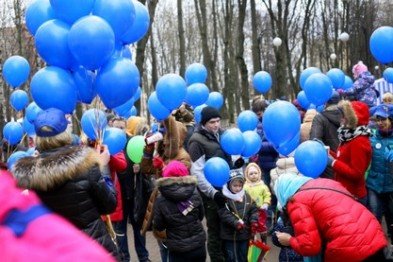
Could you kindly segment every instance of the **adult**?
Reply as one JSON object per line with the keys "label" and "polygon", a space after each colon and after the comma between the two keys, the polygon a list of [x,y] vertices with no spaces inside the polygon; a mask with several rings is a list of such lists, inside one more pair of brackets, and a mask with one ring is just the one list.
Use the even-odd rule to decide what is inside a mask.
{"label": "adult", "polygon": [[365,184],[365,174],[371,160],[372,149],[369,139],[371,132],[367,126],[369,121],[369,110],[366,104],[358,101],[349,102],[344,100],[340,102],[339,107],[343,114],[340,129],[339,127],[338,132],[340,143],[336,155],[329,155],[328,164],[333,167],[334,175],[334,179],[341,183],[342,185],[362,203],[366,206],[367,200],[367,192]]}
{"label": "adult", "polygon": [[183,146],[184,147],[187,152],[188,150],[188,143],[190,138],[194,132],[195,128],[195,126],[194,115],[191,107],[185,104],[184,104],[179,107],[179,109],[175,112],[174,116],[176,120],[184,124],[187,129],[187,133]]}
{"label": "adult", "polygon": [[112,254],[116,255],[116,247],[107,230],[105,222],[101,219],[101,215],[112,213],[116,207],[116,195],[109,177],[108,165],[110,157],[107,147],[103,147],[103,151],[87,147],[71,146],[72,140],[71,135],[65,131],[67,126],[67,121],[63,112],[54,108],[50,108],[39,113],[34,123],[35,130],[37,135],[36,142],[36,149],[40,152],[37,157],[26,157],[18,161],[13,168],[13,173],[20,187],[34,190],[45,204],[52,210],[64,217],[107,249]]}
{"label": "adult", "polygon": [[368,191],[368,207],[381,223],[382,217],[384,215],[387,222],[391,240],[393,240],[392,230],[393,216],[393,171],[392,167],[393,161],[393,128],[392,124],[393,118],[393,105],[380,104],[376,109],[374,115],[378,128],[370,139],[373,151],[371,165],[369,169],[366,184]]}
{"label": "adult", "polygon": [[350,193],[339,183],[330,179],[313,179],[292,174],[281,175],[275,185],[275,190],[279,203],[287,213],[294,228],[294,236],[287,233],[276,232],[276,236],[282,245],[289,246],[301,255],[310,257],[319,255],[320,261],[384,261],[384,248],[387,244],[382,227],[368,209],[356,201]]}
{"label": "adult", "polygon": [[[342,117],[342,112],[338,108],[338,104],[340,100],[340,96],[338,92],[334,91],[332,96],[327,102],[323,111],[317,114],[314,118],[312,122],[310,133],[310,139],[317,139],[321,141],[333,152],[336,153],[340,142],[338,137],[338,133],[337,131],[340,126]],[[333,178],[333,170],[329,165],[325,170],[321,176],[323,178]]]}
{"label": "adult", "polygon": [[222,249],[222,243],[220,237],[220,220],[217,212],[218,208],[217,202],[221,204],[225,203],[225,198],[219,189],[212,186],[206,178],[203,171],[206,161],[213,157],[221,157],[231,166],[232,164],[230,155],[226,154],[222,149],[220,143],[220,136],[223,132],[221,129],[221,117],[217,109],[207,106],[201,110],[201,120],[200,124],[190,139],[188,146],[190,156],[192,161],[191,174],[197,177],[198,181],[198,188],[201,194],[205,210],[206,219],[208,230],[208,250],[210,258],[212,262],[220,261],[224,261],[224,253]]}

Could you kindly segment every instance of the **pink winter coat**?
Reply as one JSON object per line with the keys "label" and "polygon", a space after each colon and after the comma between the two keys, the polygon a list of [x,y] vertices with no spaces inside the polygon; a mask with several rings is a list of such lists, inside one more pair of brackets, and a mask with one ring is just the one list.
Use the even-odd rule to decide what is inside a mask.
{"label": "pink winter coat", "polygon": [[77,229],[64,219],[52,213],[41,204],[35,193],[31,191],[27,194],[22,194],[9,173],[4,171],[0,171],[0,244],[1,261],[10,261],[14,262],[25,261],[88,261],[114,261],[110,254],[106,252],[104,248]]}
{"label": "pink winter coat", "polygon": [[384,233],[379,223],[372,213],[365,207],[353,199],[348,191],[338,182],[328,179],[316,179],[309,181],[305,184],[288,200],[287,209],[289,216],[295,232],[295,236],[290,238],[290,245],[295,251],[304,256],[313,256],[321,252],[321,246],[323,245],[325,249],[324,254],[324,261],[361,261],[385,247],[387,244]]}

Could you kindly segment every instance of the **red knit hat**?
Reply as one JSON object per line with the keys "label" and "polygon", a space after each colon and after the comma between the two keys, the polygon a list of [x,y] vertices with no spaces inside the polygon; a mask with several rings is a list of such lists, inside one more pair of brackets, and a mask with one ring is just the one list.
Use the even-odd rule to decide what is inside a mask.
{"label": "red knit hat", "polygon": [[162,175],[164,177],[179,177],[188,176],[189,174],[188,168],[181,162],[179,161],[174,160],[170,162],[169,163],[164,169]]}

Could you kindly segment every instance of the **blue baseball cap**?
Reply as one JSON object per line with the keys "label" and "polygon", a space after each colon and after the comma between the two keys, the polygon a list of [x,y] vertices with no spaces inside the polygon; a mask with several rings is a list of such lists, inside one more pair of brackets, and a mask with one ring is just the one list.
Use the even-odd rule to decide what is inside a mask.
{"label": "blue baseball cap", "polygon": [[65,131],[67,127],[68,123],[64,113],[60,110],[55,108],[50,108],[40,112],[34,122],[35,131],[37,136],[42,137],[50,137],[55,136]]}
{"label": "blue baseball cap", "polygon": [[393,107],[385,104],[381,104],[376,107],[374,112],[374,116],[379,116],[383,118],[387,118],[391,116],[393,111]]}

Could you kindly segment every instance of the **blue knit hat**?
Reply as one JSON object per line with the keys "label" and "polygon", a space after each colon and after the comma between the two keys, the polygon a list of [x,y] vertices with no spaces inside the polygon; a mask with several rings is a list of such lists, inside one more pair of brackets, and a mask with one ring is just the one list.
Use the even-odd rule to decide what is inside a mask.
{"label": "blue knit hat", "polygon": [[40,112],[34,122],[34,126],[35,130],[37,136],[42,137],[50,137],[55,136],[65,131],[68,125],[68,122],[66,118],[64,113],[60,110],[55,108],[50,108]]}

